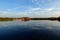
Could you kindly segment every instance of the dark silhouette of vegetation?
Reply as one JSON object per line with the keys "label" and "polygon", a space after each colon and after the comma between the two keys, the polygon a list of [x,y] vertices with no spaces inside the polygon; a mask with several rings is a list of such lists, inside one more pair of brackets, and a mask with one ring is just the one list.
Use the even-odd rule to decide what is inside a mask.
{"label": "dark silhouette of vegetation", "polygon": [[0,18],[0,21],[13,21],[13,18]]}
{"label": "dark silhouette of vegetation", "polygon": [[31,18],[27,17],[19,18],[4,18],[0,17],[0,21],[9,21],[20,20],[24,21],[35,20],[49,20],[53,21],[57,20],[60,21],[60,17],[56,17],[44,18]]}

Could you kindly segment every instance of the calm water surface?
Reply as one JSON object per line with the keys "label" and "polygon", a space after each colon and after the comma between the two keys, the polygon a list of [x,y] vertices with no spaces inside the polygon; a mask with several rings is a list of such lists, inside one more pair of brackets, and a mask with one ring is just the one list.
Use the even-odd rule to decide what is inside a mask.
{"label": "calm water surface", "polygon": [[56,21],[29,21],[25,22],[21,21],[8,21],[6,22],[0,22],[0,40],[60,40],[60,22]]}

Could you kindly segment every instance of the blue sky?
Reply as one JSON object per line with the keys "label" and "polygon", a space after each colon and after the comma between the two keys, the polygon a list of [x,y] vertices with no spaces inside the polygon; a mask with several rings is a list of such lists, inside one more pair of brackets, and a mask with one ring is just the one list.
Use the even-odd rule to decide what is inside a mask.
{"label": "blue sky", "polygon": [[0,0],[0,17],[55,17],[60,16],[60,0]]}

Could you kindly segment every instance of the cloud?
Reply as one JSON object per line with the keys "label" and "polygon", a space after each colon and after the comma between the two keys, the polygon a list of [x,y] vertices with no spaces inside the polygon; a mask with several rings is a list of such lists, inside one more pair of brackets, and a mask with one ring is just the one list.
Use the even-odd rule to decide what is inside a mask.
{"label": "cloud", "polygon": [[54,10],[54,8],[47,8],[46,11],[49,12]]}
{"label": "cloud", "polygon": [[14,7],[16,8],[7,9],[7,11],[13,11],[19,9],[21,7]]}
{"label": "cloud", "polygon": [[[12,9],[11,10],[11,11],[6,10],[8,11],[0,11],[0,17],[55,17],[60,16],[60,8],[53,7],[47,8],[42,8],[38,7],[34,8],[35,7],[30,7],[26,10],[22,12],[14,12],[16,11],[13,12],[12,10],[17,8],[19,7],[17,7]],[[9,9],[9,10],[10,10],[11,9]]]}
{"label": "cloud", "polygon": [[49,0],[32,0],[32,3],[39,7],[45,4],[47,4],[45,3]]}
{"label": "cloud", "polygon": [[32,0],[32,3],[39,7],[41,6],[40,1],[38,0]]}
{"label": "cloud", "polygon": [[[60,8],[43,8],[45,9],[41,8],[31,8],[30,10],[26,11],[25,11],[28,16],[29,14],[30,18],[32,14],[32,17],[55,17],[60,16]],[[58,10],[59,10],[59,11],[58,12]]]}
{"label": "cloud", "polygon": [[31,8],[28,10],[23,11],[25,12],[17,12],[19,13],[15,12],[4,11],[0,11],[0,16],[1,16],[5,17],[3,16],[8,17],[27,17],[25,16],[30,17],[47,17],[56,16],[60,16],[60,11],[57,10],[60,10],[60,8],[44,8],[46,9],[40,8]]}
{"label": "cloud", "polygon": [[45,9],[45,7],[49,8],[50,7],[60,7],[59,4],[60,6],[60,0],[32,0],[32,3],[36,5],[34,6],[41,7],[39,8],[44,7]]}

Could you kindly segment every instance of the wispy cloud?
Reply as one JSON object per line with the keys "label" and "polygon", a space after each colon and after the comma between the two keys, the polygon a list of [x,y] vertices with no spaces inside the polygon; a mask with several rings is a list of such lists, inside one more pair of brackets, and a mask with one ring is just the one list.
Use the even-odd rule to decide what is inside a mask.
{"label": "wispy cloud", "polygon": [[[29,15],[31,17],[30,15],[32,15],[32,17],[52,17],[50,16],[54,17],[55,15],[55,17],[60,16],[60,8],[44,8],[46,9],[40,8],[33,8],[27,11],[25,11],[27,15]],[[59,10],[59,11],[58,12],[58,10]]]}
{"label": "wispy cloud", "polygon": [[[53,1],[55,0],[33,0],[31,1],[33,4],[33,6],[31,4],[29,5],[30,4],[26,4],[24,7],[23,4],[19,3],[22,5],[19,6],[20,5],[10,8],[5,9],[7,10],[0,10],[0,17],[22,17],[26,16],[31,17],[47,17],[56,16],[60,16],[60,0],[56,1],[58,0]],[[32,7],[34,6],[37,6],[36,7]],[[34,5],[34,4],[35,4],[36,5]],[[27,6],[28,5],[30,6]]]}
{"label": "wispy cloud", "polygon": [[[60,16],[60,8],[44,8],[46,9],[40,8],[31,8],[27,10],[26,10],[23,12],[16,12],[4,11],[0,11],[0,16],[1,14],[0,18],[1,16],[4,17],[52,17],[56,16],[54,17]],[[59,10],[59,11],[58,12],[58,10]]]}
{"label": "wispy cloud", "polygon": [[53,7],[60,7],[59,4],[60,6],[60,0],[32,0],[32,3],[36,5],[38,7],[45,7],[43,8],[48,7],[46,8]]}

